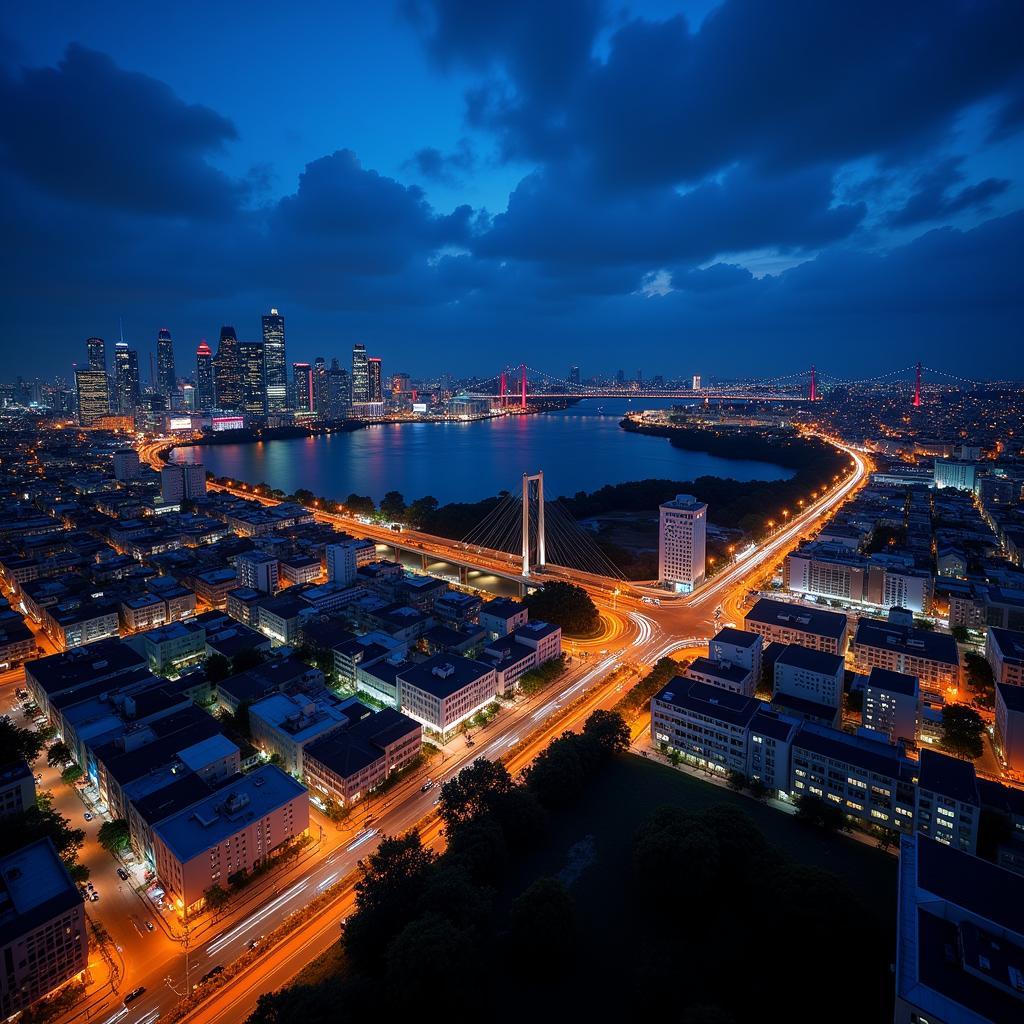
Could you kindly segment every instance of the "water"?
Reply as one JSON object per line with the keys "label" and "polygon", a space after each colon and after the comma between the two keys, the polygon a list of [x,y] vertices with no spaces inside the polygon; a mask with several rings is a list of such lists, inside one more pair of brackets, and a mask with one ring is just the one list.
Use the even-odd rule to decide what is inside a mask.
{"label": "water", "polygon": [[319,496],[340,500],[353,492],[379,499],[389,490],[399,490],[408,501],[430,494],[441,502],[476,501],[521,486],[522,473],[544,470],[546,495],[562,496],[596,489],[604,485],[656,477],[683,481],[708,474],[742,481],[786,479],[793,471],[764,462],[724,459],[672,447],[667,440],[624,432],[618,425],[627,409],[656,407],[659,403],[646,400],[633,407],[624,401],[587,400],[561,412],[469,422],[381,424],[349,433],[255,443],[182,448],[173,453],[176,462],[202,461],[213,474],[255,483],[265,482],[288,493],[304,487]]}

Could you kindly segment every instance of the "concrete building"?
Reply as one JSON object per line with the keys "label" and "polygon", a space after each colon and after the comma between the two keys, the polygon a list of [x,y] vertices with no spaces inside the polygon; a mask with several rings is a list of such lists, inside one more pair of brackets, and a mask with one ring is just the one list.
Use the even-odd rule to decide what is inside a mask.
{"label": "concrete building", "polygon": [[343,702],[327,691],[318,697],[302,694],[274,693],[253,704],[248,711],[252,742],[267,756],[278,755],[283,769],[299,778],[304,774],[303,754],[305,746],[340,728],[373,712],[354,698]]}
{"label": "concrete building", "polygon": [[899,860],[894,1023],[899,1024],[987,1024],[1020,1021],[1024,1007],[1021,995],[1024,959],[1024,877],[921,835],[902,839]]}
{"label": "concrete building", "polygon": [[112,465],[115,479],[121,482],[137,479],[140,475],[140,461],[136,449],[127,448],[115,451],[112,456]]}
{"label": "concrete building", "polygon": [[963,761],[929,749],[923,749],[919,761],[916,812],[916,826],[919,833],[970,854],[976,853],[981,804],[974,766],[971,762]]}
{"label": "concrete building", "polygon": [[960,682],[960,662],[957,644],[952,636],[914,628],[888,621],[861,616],[851,648],[856,671],[867,674],[875,667],[916,676],[922,691],[942,692],[948,689],[957,689]]}
{"label": "concrete building", "polygon": [[1003,683],[997,683],[995,701],[995,746],[1005,764],[1013,771],[1024,772],[1024,687]]}
{"label": "concrete building", "polygon": [[182,622],[174,622],[152,630],[137,634],[126,641],[145,658],[150,671],[157,675],[165,676],[179,673],[199,664],[206,658],[206,630],[201,624],[188,620]]}
{"label": "concrete building", "polygon": [[772,796],[786,793],[790,787],[790,768],[792,743],[800,724],[794,717],[766,709],[762,705],[751,718],[748,728],[746,775],[752,781],[760,782]]}
{"label": "concrete building", "polygon": [[463,722],[488,704],[497,694],[497,681],[495,668],[491,665],[456,655],[445,654],[434,656],[421,663],[401,668],[397,674],[400,705],[404,712],[440,736],[443,743],[452,736]]}
{"label": "concrete building", "polygon": [[753,696],[756,689],[756,683],[752,670],[726,661],[717,661],[710,658],[698,657],[692,661],[685,671],[687,677],[713,686],[749,697]]}
{"label": "concrete building", "polygon": [[836,710],[840,708],[843,694],[844,672],[844,660],[839,655],[807,648],[797,644],[789,644],[775,660],[773,694],[794,696]]}
{"label": "concrete building", "polygon": [[528,620],[528,610],[526,606],[517,601],[505,598],[497,598],[484,603],[478,615],[478,623],[480,627],[490,634],[492,639],[512,633],[521,626],[525,625]]}
{"label": "concrete building", "polygon": [[212,609],[226,609],[228,592],[239,586],[236,571],[232,568],[224,567],[196,572],[191,578],[191,584],[197,598],[203,601]]}
{"label": "concrete building", "polygon": [[0,1012],[5,1018],[25,1009],[58,986],[87,969],[89,944],[83,900],[49,839],[42,839],[0,858]]}
{"label": "concrete building", "polygon": [[862,714],[863,725],[885,736],[893,743],[903,740],[909,743],[915,742],[918,735],[919,701],[919,686],[916,676],[877,667],[872,668],[865,685]]}
{"label": "concrete building", "polygon": [[659,563],[658,578],[660,583],[677,592],[689,593],[704,581],[705,573],[707,506],[691,495],[679,494],[675,499],[660,506],[659,531]]}
{"label": "concrete building", "polygon": [[26,810],[35,805],[35,786],[32,771],[24,760],[18,760],[0,767],[0,822],[19,816]]}
{"label": "concrete building", "polygon": [[350,539],[350,540],[325,545],[325,557],[328,580],[349,587],[355,580],[357,569],[373,562],[376,556],[374,544],[367,541]]}
{"label": "concrete building", "polygon": [[1024,687],[1024,632],[1003,629],[990,626],[987,631],[986,642],[986,658],[992,669],[995,682]]}
{"label": "concrete building", "polygon": [[516,628],[514,634],[517,642],[535,650],[536,654],[536,664],[540,665],[561,655],[561,627],[537,620],[529,622]]}
{"label": "concrete building", "polygon": [[291,644],[297,641],[303,620],[315,614],[315,610],[299,598],[291,597],[288,592],[277,597],[268,599],[259,605],[259,630],[271,639],[274,645]]}
{"label": "concrete building", "polygon": [[178,503],[203,497],[206,493],[206,472],[203,464],[179,464],[169,463],[161,468],[161,494],[164,502]]}
{"label": "concrete building", "polygon": [[976,484],[978,467],[975,463],[960,460],[942,459],[935,459],[933,469],[933,484],[937,489],[950,488],[974,492]]}
{"label": "concrete building", "polygon": [[730,627],[725,627],[718,632],[709,643],[709,657],[712,661],[725,662],[748,669],[753,675],[755,689],[760,681],[762,666],[762,657],[764,640],[760,634]]}
{"label": "concrete building", "polygon": [[101,369],[80,369],[75,371],[78,422],[82,427],[90,427],[110,414],[110,394],[107,373]]}
{"label": "concrete building", "polygon": [[764,641],[786,644],[796,643],[809,648],[843,656],[846,650],[848,625],[846,615],[840,613],[763,598],[758,600],[745,617],[745,630],[761,635]]}
{"label": "concrete building", "polygon": [[303,786],[275,765],[267,764],[245,775],[194,805],[158,823],[154,828],[154,849],[157,873],[169,897],[174,901],[180,900],[187,914],[202,906],[206,892],[215,884],[226,888],[232,876],[251,871],[286,843],[304,834],[309,826],[308,792]]}
{"label": "concrete building", "polygon": [[234,562],[239,586],[274,596],[278,592],[280,581],[279,558],[264,551],[253,550],[239,554]]}

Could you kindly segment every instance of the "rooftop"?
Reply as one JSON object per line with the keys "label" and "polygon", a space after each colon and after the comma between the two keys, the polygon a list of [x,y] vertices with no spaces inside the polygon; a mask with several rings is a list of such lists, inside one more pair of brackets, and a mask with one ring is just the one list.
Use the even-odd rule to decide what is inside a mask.
{"label": "rooftop", "polygon": [[799,747],[842,763],[848,763],[889,778],[899,778],[901,773],[901,761],[900,748],[885,741],[878,741],[860,736],[855,736],[830,728],[805,722],[801,724],[793,743],[794,749]]}
{"label": "rooftop", "polygon": [[494,671],[494,666],[455,654],[447,653],[436,655],[417,665],[402,668],[398,676],[403,684],[411,685],[440,699],[448,697]]}
{"label": "rooftop", "polygon": [[751,672],[741,666],[732,664],[728,662],[721,662],[705,657],[698,657],[692,661],[685,674],[696,673],[722,679],[741,686],[748,678]]}
{"label": "rooftop", "polygon": [[482,607],[480,614],[487,615],[498,618],[507,619],[515,616],[521,613],[525,607],[522,603],[508,598],[496,598],[485,603]]}
{"label": "rooftop", "polygon": [[855,643],[923,658],[953,666],[959,666],[959,657],[956,640],[950,635],[904,626],[873,618],[862,617],[858,622],[855,638]]}
{"label": "rooftop", "polygon": [[1024,686],[1011,684],[997,683],[996,688],[1001,699],[1008,711],[1020,713],[1024,711]]}
{"label": "rooftop", "polygon": [[811,649],[798,644],[788,644],[775,661],[776,666],[782,665],[833,677],[842,673],[844,666],[844,659],[838,655]]}
{"label": "rooftop", "polygon": [[348,728],[339,730],[310,744],[306,749],[306,756],[314,758],[340,777],[345,778],[382,758],[386,747],[412,732],[421,732],[422,728],[419,723],[393,709],[385,708],[354,723]]}
{"label": "rooftop", "polygon": [[915,697],[918,693],[918,680],[915,676],[874,666],[871,670],[868,678],[867,685],[872,688]]}
{"label": "rooftop", "polygon": [[683,676],[675,676],[655,698],[660,702],[670,704],[681,709],[707,716],[732,725],[746,727],[761,705],[755,698],[749,697]]}
{"label": "rooftop", "polygon": [[996,627],[989,627],[989,633],[992,641],[997,648],[1003,660],[1018,663],[1024,663],[1024,632],[1008,630]]}
{"label": "rooftop", "polygon": [[0,858],[0,944],[7,945],[15,936],[33,928],[82,903],[82,898],[59,858],[50,840],[42,838]]}
{"label": "rooftop", "polygon": [[745,616],[746,621],[811,633],[840,640],[847,628],[847,616],[843,614],[765,598],[761,598]]}
{"label": "rooftop", "polygon": [[761,639],[759,634],[731,627],[724,627],[712,638],[713,642],[718,642],[744,648],[752,647]]}
{"label": "rooftop", "polygon": [[926,748],[921,751],[919,774],[919,787],[959,801],[979,805],[980,801],[974,764]]}

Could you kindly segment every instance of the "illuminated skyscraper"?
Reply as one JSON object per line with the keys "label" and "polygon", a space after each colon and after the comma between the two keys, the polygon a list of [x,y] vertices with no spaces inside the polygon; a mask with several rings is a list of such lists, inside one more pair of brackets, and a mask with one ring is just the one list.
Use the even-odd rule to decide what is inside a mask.
{"label": "illuminated skyscraper", "polygon": [[105,343],[102,338],[88,338],[86,343],[88,355],[88,367],[90,370],[106,372]]}
{"label": "illuminated skyscraper", "polygon": [[263,341],[245,341],[238,344],[242,383],[242,407],[248,416],[263,417],[266,413],[265,354]]}
{"label": "illuminated skyscraper", "polygon": [[329,415],[328,402],[328,377],[326,363],[324,357],[319,356],[314,359],[313,367],[314,387],[314,411],[319,419],[327,419]]}
{"label": "illuminated skyscraper", "polygon": [[156,387],[157,391],[169,399],[176,393],[176,377],[173,344],[170,332],[167,328],[161,328],[158,333],[157,344],[157,376]]}
{"label": "illuminated skyscraper", "polygon": [[280,412],[288,408],[288,390],[284,317],[273,307],[269,314],[262,316],[267,410],[271,413]]}
{"label": "illuminated skyscraper", "polygon": [[352,403],[364,403],[370,400],[369,395],[369,374],[365,344],[354,344],[352,352],[352,370],[351,375]]}
{"label": "illuminated skyscraper", "polygon": [[328,419],[341,419],[346,416],[349,408],[351,391],[349,373],[339,366],[337,359],[333,359],[328,375]]}
{"label": "illuminated skyscraper", "polygon": [[242,371],[238,340],[233,326],[227,325],[221,327],[218,349],[213,361],[216,406],[221,409],[235,411],[241,410],[243,402],[242,385]]}
{"label": "illuminated skyscraper", "polygon": [[678,592],[689,593],[703,582],[705,575],[707,505],[690,495],[680,494],[675,499],[660,505],[659,550],[659,582]]}
{"label": "illuminated skyscraper", "polygon": [[115,344],[115,375],[118,412],[122,415],[133,415],[140,403],[140,390],[137,352],[129,348],[126,342],[120,341]]}
{"label": "illuminated skyscraper", "polygon": [[581,383],[581,375],[579,366],[571,366],[569,374],[569,384],[578,387]]}
{"label": "illuminated skyscraper", "polygon": [[195,399],[196,407],[202,411],[209,411],[214,404],[213,364],[212,359],[212,351],[204,338],[199,344],[196,355],[196,384]]}
{"label": "illuminated skyscraper", "polygon": [[78,419],[81,426],[90,426],[100,417],[108,415],[110,411],[107,375],[104,370],[94,369],[81,369],[75,371]]}
{"label": "illuminated skyscraper", "polygon": [[313,369],[309,363],[301,362],[292,363],[293,377],[293,400],[294,408],[297,413],[313,414],[315,406],[315,396],[313,374]]}
{"label": "illuminated skyscraper", "polygon": [[367,361],[368,377],[368,391],[369,395],[368,400],[373,403],[378,403],[383,401],[381,361],[381,357],[369,357]]}

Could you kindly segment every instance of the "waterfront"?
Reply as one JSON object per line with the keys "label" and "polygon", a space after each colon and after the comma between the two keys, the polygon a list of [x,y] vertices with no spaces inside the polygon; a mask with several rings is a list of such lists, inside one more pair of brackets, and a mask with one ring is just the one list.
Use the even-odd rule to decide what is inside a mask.
{"label": "waterfront", "polygon": [[710,475],[745,481],[788,479],[793,471],[770,463],[722,458],[672,447],[666,440],[627,433],[618,424],[630,405],[622,401],[585,401],[561,412],[469,422],[380,424],[356,432],[265,442],[180,448],[173,453],[174,461],[202,461],[213,474],[251,482],[264,482],[290,493],[303,487],[318,495],[339,500],[353,492],[379,499],[389,490],[397,490],[410,500],[430,493],[442,503],[479,500],[517,486],[523,472],[544,471],[547,494],[557,496],[595,490],[603,485],[648,478],[687,480]]}

